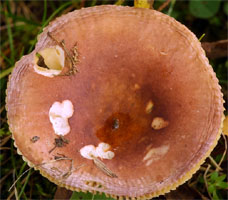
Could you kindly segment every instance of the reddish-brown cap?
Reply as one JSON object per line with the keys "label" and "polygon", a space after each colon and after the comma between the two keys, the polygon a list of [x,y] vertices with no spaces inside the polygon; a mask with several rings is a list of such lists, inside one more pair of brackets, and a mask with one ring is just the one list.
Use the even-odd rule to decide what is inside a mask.
{"label": "reddish-brown cap", "polygon": [[[39,37],[34,51],[20,60],[16,65],[10,78],[7,91],[7,99],[8,121],[18,150],[29,164],[37,169],[50,180],[71,190],[94,191],[104,192],[114,197],[148,198],[162,194],[174,189],[192,176],[215,146],[220,135],[220,129],[223,117],[223,102],[218,81],[198,40],[187,28],[172,18],[159,12],[152,10],[115,6],[98,6],[75,11],[60,17],[51,23]],[[58,62],[55,66],[50,66],[52,62]]]}

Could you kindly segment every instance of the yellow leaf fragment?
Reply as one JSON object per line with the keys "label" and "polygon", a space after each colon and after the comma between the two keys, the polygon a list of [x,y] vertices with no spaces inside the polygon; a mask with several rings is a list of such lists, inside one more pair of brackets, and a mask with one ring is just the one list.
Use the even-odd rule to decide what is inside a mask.
{"label": "yellow leaf fragment", "polygon": [[141,8],[151,8],[151,7],[153,0],[134,0],[134,7]]}
{"label": "yellow leaf fragment", "polygon": [[228,114],[225,118],[225,120],[223,122],[223,133],[228,136]]}

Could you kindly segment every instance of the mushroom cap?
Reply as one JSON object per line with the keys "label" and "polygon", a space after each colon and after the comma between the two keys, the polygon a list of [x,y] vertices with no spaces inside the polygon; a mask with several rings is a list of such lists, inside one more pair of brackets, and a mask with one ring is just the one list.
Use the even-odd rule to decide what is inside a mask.
{"label": "mushroom cap", "polygon": [[[126,197],[149,198],[163,194],[175,188],[190,178],[196,171],[215,146],[220,135],[220,129],[223,118],[223,100],[218,81],[198,40],[193,33],[174,19],[157,11],[144,9],[116,6],[108,6],[92,7],[74,11],[58,18],[47,26],[39,37],[34,51],[30,54],[23,57],[16,65],[9,80],[7,92],[7,102],[8,120],[18,152],[23,155],[24,160],[37,169],[52,182],[71,190],[94,191],[103,192],[113,197]],[[65,46],[70,52],[76,45],[78,54],[77,68],[79,72],[73,75],[48,77],[37,73],[34,69],[34,57],[36,53],[57,44],[48,36],[48,32],[59,41],[64,40]],[[54,148],[55,139],[59,137],[55,133],[49,118],[49,111],[54,102],[62,102],[67,99],[72,102],[74,109],[73,115],[68,120],[71,131],[63,137],[68,141],[63,146]],[[80,154],[80,149],[87,145],[97,146],[101,143],[110,144],[110,150],[116,155],[111,159],[101,159],[106,167],[116,174],[117,178],[110,177],[94,164],[93,160],[87,159]],[[164,126],[157,126],[158,121],[165,122]],[[69,59],[65,61],[65,66],[69,66]],[[34,136],[38,141],[33,141]]]}

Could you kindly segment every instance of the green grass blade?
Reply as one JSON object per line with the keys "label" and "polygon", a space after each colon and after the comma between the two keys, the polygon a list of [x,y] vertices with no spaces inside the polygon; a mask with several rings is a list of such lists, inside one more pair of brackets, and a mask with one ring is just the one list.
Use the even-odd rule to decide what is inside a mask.
{"label": "green grass blade", "polygon": [[[72,2],[66,2],[66,3],[62,5],[57,9],[56,8],[55,12],[53,12],[51,16],[42,24],[42,28],[40,30],[38,34],[40,34],[43,30],[44,27],[58,14],[66,7],[72,4]],[[37,40],[36,38],[32,43],[32,45],[30,47],[29,52],[31,52],[34,47]]]}
{"label": "green grass blade", "polygon": [[[15,61],[15,54],[13,40],[13,36],[11,28],[8,17],[6,17],[6,20],[7,30],[9,42],[11,53],[11,59],[14,64]],[[5,11],[5,16],[7,15],[7,11]]]}
{"label": "green grass blade", "polygon": [[57,9],[56,8],[55,12],[52,13],[52,14],[46,21],[42,26],[42,28],[46,26],[54,17],[66,7],[72,4],[72,2],[66,2],[66,3],[62,5]]}
{"label": "green grass blade", "polygon": [[28,182],[29,178],[31,174],[31,170],[30,170],[26,178],[25,183],[24,183],[22,188],[18,196],[18,198],[19,200],[21,196],[24,192],[26,186]]}
{"label": "green grass blade", "polygon": [[13,169],[15,169],[15,173],[17,177],[17,172],[16,167],[14,153],[14,142],[12,139],[11,144],[11,158]]}
{"label": "green grass blade", "polygon": [[47,0],[44,0],[44,11],[42,21],[42,23],[43,25],[46,19],[47,13]]}
{"label": "green grass blade", "polygon": [[5,59],[7,63],[8,62],[9,65],[13,65],[13,62],[1,52],[0,53],[2,58],[3,56],[4,61]]}
{"label": "green grass blade", "polygon": [[12,71],[14,67],[15,66],[13,66],[9,68],[0,73],[0,79],[1,79],[10,74]]}
{"label": "green grass blade", "polygon": [[20,169],[19,173],[19,177],[22,173],[24,169],[27,164],[25,161]]}
{"label": "green grass blade", "polygon": [[169,8],[167,14],[168,15],[170,16],[172,13],[174,6],[176,2],[176,0],[171,0],[171,3]]}
{"label": "green grass blade", "polygon": [[19,57],[20,59],[24,54],[24,48],[23,46]]}
{"label": "green grass blade", "polygon": [[125,0],[117,0],[115,4],[116,5],[122,5],[123,4]]}
{"label": "green grass blade", "polygon": [[200,42],[203,38],[204,38],[205,34],[204,32],[199,39]]}
{"label": "green grass blade", "polygon": [[91,7],[96,5],[96,0],[92,0],[90,7],[91,5]]}

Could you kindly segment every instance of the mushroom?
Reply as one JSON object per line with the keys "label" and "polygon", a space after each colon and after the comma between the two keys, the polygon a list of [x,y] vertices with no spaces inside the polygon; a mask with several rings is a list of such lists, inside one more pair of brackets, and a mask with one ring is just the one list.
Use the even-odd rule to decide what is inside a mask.
{"label": "mushroom", "polygon": [[[24,56],[16,65],[9,80],[7,92],[7,102],[8,120],[18,152],[28,164],[36,169],[51,181],[70,190],[98,192],[103,192],[110,196],[143,199],[154,197],[168,192],[189,179],[196,172],[215,146],[220,136],[223,117],[223,100],[218,81],[199,42],[193,33],[174,19],[154,10],[107,5],[88,8],[71,12],[58,18],[47,26],[39,37],[34,51],[28,55]],[[47,73],[38,73],[37,69],[45,71]],[[156,128],[152,128],[153,120]]]}

